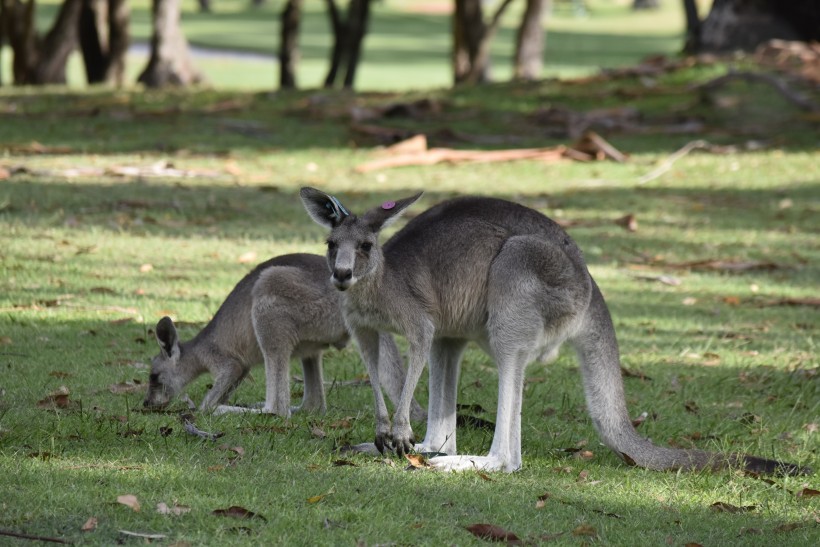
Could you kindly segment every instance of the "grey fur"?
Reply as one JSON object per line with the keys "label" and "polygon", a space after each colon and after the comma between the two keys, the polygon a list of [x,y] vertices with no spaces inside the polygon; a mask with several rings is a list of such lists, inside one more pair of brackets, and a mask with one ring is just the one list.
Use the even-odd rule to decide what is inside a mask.
{"label": "grey fur", "polygon": [[[759,472],[805,472],[797,466],[747,456],[657,447],[635,431],[627,411],[615,331],[602,294],[589,273],[580,249],[559,225],[534,210],[500,199],[465,197],[443,202],[420,214],[380,247],[377,235],[385,224],[395,221],[421,194],[371,209],[360,218],[353,214],[331,216],[326,204],[332,197],[316,189],[302,188],[301,198],[311,218],[329,230],[328,260],[334,285],[343,292],[342,310],[349,329],[358,344],[375,389],[378,377],[379,332],[388,331],[405,336],[409,344],[407,380],[391,426],[383,398],[376,388],[376,446],[393,448],[403,454],[415,447],[409,417],[413,392],[428,356],[430,363],[428,425],[425,439],[415,450],[449,454],[431,459],[432,464],[444,470],[479,469],[513,471],[521,467],[521,404],[525,366],[534,359],[553,357],[563,342],[569,342],[578,353],[589,415],[603,442],[629,463],[652,469],[703,469],[738,464]],[[456,399],[461,357],[468,340],[478,343],[497,363],[499,382],[496,429],[488,456],[456,456]]]}
{"label": "grey fur", "polygon": [[[202,411],[232,411],[238,407],[221,407],[254,365],[264,362],[266,375],[266,400],[260,412],[289,416],[291,412],[300,410],[324,413],[326,409],[322,367],[322,351],[330,347],[343,348],[350,339],[340,311],[339,295],[328,282],[326,261],[319,255],[292,254],[277,257],[260,264],[237,284],[208,324],[190,341],[180,343],[173,321],[166,316],[157,323],[156,334],[161,352],[153,359],[148,391],[144,403],[146,407],[163,407],[189,383],[207,370],[213,377],[213,385],[199,406]],[[379,347],[384,354],[379,367],[387,381],[382,383],[392,400],[398,400],[404,381],[404,371],[399,350],[390,334],[379,338]],[[304,378],[304,396],[300,407],[291,408],[289,371],[291,358],[301,359]],[[415,403],[413,413],[415,419],[424,419],[424,410]]]}

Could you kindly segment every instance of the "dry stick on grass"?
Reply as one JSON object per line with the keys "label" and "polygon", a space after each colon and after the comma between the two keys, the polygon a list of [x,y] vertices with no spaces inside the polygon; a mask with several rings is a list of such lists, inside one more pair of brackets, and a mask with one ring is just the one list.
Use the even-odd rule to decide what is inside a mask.
{"label": "dry stick on grass", "polygon": [[189,414],[182,414],[180,417],[184,428],[187,433],[197,436],[210,441],[214,441],[223,436],[223,433],[210,433],[198,429],[193,422],[193,417]]}
{"label": "dry stick on grass", "polygon": [[638,179],[638,184],[644,184],[661,176],[671,169],[672,165],[678,160],[685,156],[695,149],[706,149],[711,146],[706,140],[696,140],[688,143],[670,155],[656,168]]}
{"label": "dry stick on grass", "polygon": [[356,167],[356,171],[362,173],[395,167],[417,165],[431,165],[443,162],[457,163],[462,162],[501,162],[526,159],[548,161],[557,161],[563,158],[566,149],[562,146],[551,148],[541,148],[519,149],[489,151],[473,150],[457,150],[445,148],[432,148],[425,151],[389,156],[362,164]]}
{"label": "dry stick on grass", "polygon": [[747,82],[760,82],[768,84],[781,94],[785,98],[800,109],[812,112],[816,112],[820,111],[820,106],[808,98],[788,87],[784,82],[773,76],[765,73],[745,72],[738,72],[730,71],[729,73],[694,87],[695,90],[710,92],[720,87],[733,80],[743,80]]}
{"label": "dry stick on grass", "polygon": [[71,544],[71,542],[60,538],[57,538],[41,536],[25,534],[6,530],[0,530],[0,536],[4,536],[43,542],[57,543],[62,544]]}

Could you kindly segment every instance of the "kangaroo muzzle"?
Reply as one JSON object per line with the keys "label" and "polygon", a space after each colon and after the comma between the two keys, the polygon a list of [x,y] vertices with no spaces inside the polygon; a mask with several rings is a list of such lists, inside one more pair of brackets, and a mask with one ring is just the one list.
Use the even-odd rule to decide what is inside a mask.
{"label": "kangaroo muzzle", "polygon": [[350,287],[353,282],[353,273],[351,269],[347,268],[337,268],[333,270],[331,281],[336,288],[343,291]]}

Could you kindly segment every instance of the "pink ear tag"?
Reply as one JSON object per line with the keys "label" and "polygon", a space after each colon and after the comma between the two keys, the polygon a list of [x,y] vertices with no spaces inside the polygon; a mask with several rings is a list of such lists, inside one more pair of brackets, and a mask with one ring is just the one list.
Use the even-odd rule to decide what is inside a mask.
{"label": "pink ear tag", "polygon": [[382,203],[381,208],[385,210],[389,210],[394,208],[396,204],[394,201],[386,201]]}

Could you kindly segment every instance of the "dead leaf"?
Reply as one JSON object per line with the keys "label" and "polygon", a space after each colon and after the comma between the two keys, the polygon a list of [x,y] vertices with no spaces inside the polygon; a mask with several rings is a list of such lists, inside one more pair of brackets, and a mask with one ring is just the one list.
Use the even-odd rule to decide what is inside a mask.
{"label": "dead leaf", "polygon": [[90,290],[91,293],[98,294],[100,294],[113,295],[118,293],[114,290],[110,288],[100,286],[102,287],[92,287]]}
{"label": "dead leaf", "polygon": [[478,524],[473,524],[465,527],[470,533],[479,538],[490,541],[512,543],[516,543],[522,541],[515,534],[495,525],[480,523]]}
{"label": "dead leaf", "polygon": [[431,466],[428,462],[426,457],[421,454],[405,454],[404,456],[410,464],[410,468],[416,469],[423,468],[430,468]]}
{"label": "dead leaf", "polygon": [[726,296],[722,298],[722,300],[725,304],[732,306],[738,306],[741,304],[741,300],[739,297],[735,296]]}
{"label": "dead leaf", "polygon": [[315,437],[322,439],[326,437],[326,434],[323,429],[322,429],[318,426],[312,426],[311,430],[311,434]]}
{"label": "dead leaf", "polygon": [[797,497],[812,497],[820,495],[820,491],[806,487],[804,487],[801,491],[797,493]]}
{"label": "dead leaf", "polygon": [[129,494],[125,495],[117,496],[117,502],[121,504],[125,505],[133,510],[133,511],[138,512],[140,511],[140,504],[136,496]]}
{"label": "dead leaf", "polygon": [[81,530],[85,532],[94,530],[98,526],[98,522],[97,518],[93,517],[89,517],[86,522],[85,522],[81,528]]}
{"label": "dead leaf", "polygon": [[576,480],[577,483],[586,482],[589,476],[589,471],[585,470],[582,470],[579,474]]}
{"label": "dead leaf", "polygon": [[254,251],[249,251],[240,255],[237,259],[239,263],[245,264],[250,263],[256,263],[258,254]]}
{"label": "dead leaf", "polygon": [[357,464],[349,460],[341,459],[337,459],[332,462],[333,466],[337,467],[348,466],[357,467]]}
{"label": "dead leaf", "polygon": [[0,336],[0,346],[5,345],[10,345],[13,343],[11,338],[7,336]]}
{"label": "dead leaf", "polygon": [[792,523],[788,523],[782,524],[774,528],[774,532],[789,532],[802,527],[807,523],[799,522],[794,522]]}
{"label": "dead leaf", "polygon": [[630,232],[636,232],[638,228],[637,220],[634,214],[628,214],[624,216],[619,218],[614,221],[616,225],[620,226]]}
{"label": "dead leaf", "polygon": [[37,408],[48,409],[64,409],[69,408],[70,404],[69,397],[69,391],[66,386],[62,386],[51,393],[37,403]]}
{"label": "dead leaf", "polygon": [[240,506],[231,506],[225,509],[217,509],[211,512],[213,515],[218,516],[229,517],[239,519],[246,519],[257,518],[266,521],[265,517],[259,514],[250,511]]}
{"label": "dead leaf", "polygon": [[597,532],[595,528],[588,524],[581,524],[572,531],[573,536],[597,536]]}
{"label": "dead leaf", "polygon": [[64,379],[72,376],[72,374],[70,373],[65,372],[61,371],[51,371],[48,375],[55,378]]}
{"label": "dead leaf", "polygon": [[535,507],[539,509],[543,508],[546,504],[546,500],[550,498],[552,494],[546,493],[543,494],[539,496],[538,496]]}
{"label": "dead leaf", "polygon": [[332,429],[350,429],[352,426],[352,422],[353,418],[347,417],[342,419],[334,421],[327,426]]}
{"label": "dead leaf", "polygon": [[572,145],[570,149],[587,154],[598,160],[610,159],[620,163],[627,161],[627,156],[618,150],[602,137],[593,131],[586,131],[579,140]]}
{"label": "dead leaf", "polygon": [[699,412],[699,408],[696,402],[693,401],[689,401],[684,404],[684,407],[686,411],[691,413],[696,414]]}
{"label": "dead leaf", "polygon": [[306,499],[307,503],[310,504],[315,504],[321,501],[326,497],[332,494],[333,493],[333,489],[331,487],[331,490],[323,494],[313,496]]}
{"label": "dead leaf", "polygon": [[493,482],[493,479],[488,475],[484,472],[479,470],[477,473],[479,477],[488,482]]}
{"label": "dead leaf", "polygon": [[140,265],[139,271],[142,273],[146,273],[151,272],[154,268],[152,264],[147,263]]}
{"label": "dead leaf", "polygon": [[724,502],[715,502],[709,507],[714,511],[718,512],[735,513],[746,512],[753,511],[757,509],[757,505],[742,506],[738,507]]}

